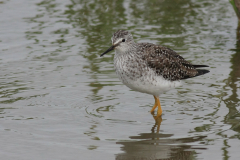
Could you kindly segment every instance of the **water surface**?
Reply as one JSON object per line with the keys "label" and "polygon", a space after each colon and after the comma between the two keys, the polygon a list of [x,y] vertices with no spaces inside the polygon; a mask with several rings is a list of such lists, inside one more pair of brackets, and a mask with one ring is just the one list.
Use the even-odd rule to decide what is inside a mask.
{"label": "water surface", "polygon": [[[4,1],[0,2],[0,48],[1,52],[0,63],[0,122],[0,154],[3,159],[42,159],[100,159],[144,159],[180,159],[184,160],[207,159],[239,159],[240,135],[240,50],[238,21],[233,9],[229,2],[225,0],[216,1],[184,0],[157,0],[116,0],[112,1],[80,0],[67,1],[63,0],[32,0]],[[121,83],[115,74],[113,66],[113,52],[100,59],[99,55],[111,45],[110,36],[118,29],[125,29],[130,31],[137,42],[148,42],[168,46],[176,51],[192,63],[209,65],[210,73],[196,78],[185,80],[183,86],[168,92],[160,96],[161,103],[163,110],[163,116],[155,121],[153,117],[149,112],[154,102],[153,96],[132,91]]]}

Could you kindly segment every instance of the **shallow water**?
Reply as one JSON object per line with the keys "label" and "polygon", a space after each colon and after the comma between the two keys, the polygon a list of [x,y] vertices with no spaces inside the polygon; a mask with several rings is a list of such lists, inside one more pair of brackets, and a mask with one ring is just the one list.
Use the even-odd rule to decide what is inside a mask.
{"label": "shallow water", "polygon": [[[184,160],[201,159],[239,159],[240,135],[240,49],[238,21],[233,9],[229,2],[225,0],[216,1],[184,0],[180,1],[176,0],[113,1],[75,0],[71,1],[61,0],[52,1],[48,0],[24,0],[12,1],[2,0],[0,4],[0,48],[1,52],[0,63],[0,149],[1,159],[36,159],[106,159],[180,159]],[[167,46],[175,50],[185,58],[195,64],[204,64],[210,66],[210,73],[185,81],[183,86],[168,92],[160,96],[163,113],[162,119],[155,120],[149,112],[154,102],[153,96],[132,91],[122,84],[115,75],[113,64],[113,52],[100,59],[99,55],[111,45],[111,34],[118,29],[128,29],[133,35],[135,40],[139,42],[149,42]]]}

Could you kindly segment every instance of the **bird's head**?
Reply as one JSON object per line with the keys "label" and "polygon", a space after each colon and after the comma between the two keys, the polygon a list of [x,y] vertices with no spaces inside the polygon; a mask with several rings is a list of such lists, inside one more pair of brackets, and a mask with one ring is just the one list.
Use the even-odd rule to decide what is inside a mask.
{"label": "bird's head", "polygon": [[130,32],[123,30],[118,30],[118,31],[114,33],[111,39],[112,41],[112,46],[99,56],[101,56],[101,57],[105,54],[115,49],[119,51],[120,52],[125,52],[132,46],[130,45],[134,43],[133,38]]}

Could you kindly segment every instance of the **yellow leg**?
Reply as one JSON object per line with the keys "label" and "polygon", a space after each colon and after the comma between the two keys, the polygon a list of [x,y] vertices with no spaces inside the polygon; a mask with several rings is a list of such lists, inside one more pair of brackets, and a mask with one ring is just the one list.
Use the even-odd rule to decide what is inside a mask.
{"label": "yellow leg", "polygon": [[159,98],[157,97],[158,108],[157,115],[157,116],[161,116],[162,114],[162,108],[161,107]]}
{"label": "yellow leg", "polygon": [[157,107],[158,107],[157,116],[158,117],[162,115],[162,111],[159,98],[155,96],[154,95],[155,103],[150,112],[152,113],[155,109]]}
{"label": "yellow leg", "polygon": [[152,113],[158,105],[157,102],[157,97],[154,96],[155,102],[155,103],[150,112]]}

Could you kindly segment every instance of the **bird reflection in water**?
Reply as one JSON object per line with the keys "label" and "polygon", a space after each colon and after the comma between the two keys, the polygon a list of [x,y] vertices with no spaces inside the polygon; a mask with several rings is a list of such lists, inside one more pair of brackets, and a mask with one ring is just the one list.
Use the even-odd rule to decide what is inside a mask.
{"label": "bird reflection in water", "polygon": [[160,127],[162,120],[162,116],[156,116],[155,117],[154,112],[151,112],[152,115],[155,121],[155,125],[153,126],[151,131],[152,131],[153,134],[156,127],[157,127],[157,132],[155,133],[159,133]]}
{"label": "bird reflection in water", "polygon": [[[204,140],[201,140],[207,136],[200,136],[181,138],[173,138],[171,137],[175,134],[168,134],[158,133],[160,132],[160,128],[162,121],[162,116],[154,116],[154,114],[152,114],[155,121],[155,123],[151,129],[151,133],[140,133],[140,134],[136,136],[132,136],[128,137],[133,141],[121,142],[117,142],[117,144],[121,144],[122,145],[121,150],[125,153],[120,153],[116,155],[116,160],[136,160],[141,159],[156,160],[154,159],[163,160],[191,160],[196,158],[196,154],[197,154],[196,150],[206,150],[201,145],[196,147],[196,143]],[[190,143],[194,143],[195,141],[195,147],[194,145],[190,145]]]}

